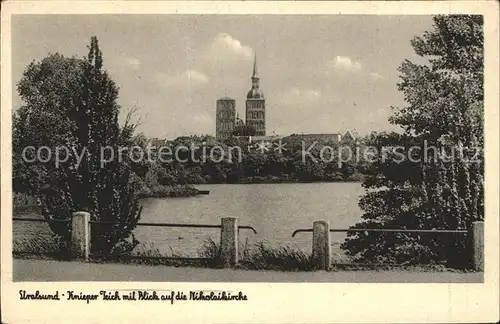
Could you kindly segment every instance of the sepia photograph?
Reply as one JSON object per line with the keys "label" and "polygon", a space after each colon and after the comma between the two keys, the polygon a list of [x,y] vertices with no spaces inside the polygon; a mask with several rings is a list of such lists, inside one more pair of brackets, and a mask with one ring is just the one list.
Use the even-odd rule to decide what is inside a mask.
{"label": "sepia photograph", "polygon": [[[485,15],[472,12],[424,14],[341,14],[333,13],[166,13],[10,14],[10,63],[7,71],[2,63],[2,98],[8,90],[11,100],[2,102],[2,133],[11,132],[8,140],[2,136],[2,261],[8,252],[12,283],[115,282],[115,290],[102,289],[92,293],[83,290],[23,288],[13,297],[22,301],[80,301],[81,305],[113,300],[166,300],[243,302],[252,298],[240,289],[194,289],[168,294],[155,290],[118,290],[118,282],[177,283],[311,283],[484,284],[487,264],[485,230],[498,223],[498,204],[487,212],[487,181],[493,181],[498,194],[498,177],[486,177],[488,129],[498,135],[498,120],[488,128],[485,104]],[[498,119],[498,106],[490,107]],[[6,87],[4,72],[11,80]]]}

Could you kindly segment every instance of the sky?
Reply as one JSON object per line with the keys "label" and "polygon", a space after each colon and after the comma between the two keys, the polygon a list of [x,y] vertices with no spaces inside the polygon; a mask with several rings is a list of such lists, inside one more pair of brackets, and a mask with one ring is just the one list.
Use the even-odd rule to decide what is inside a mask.
{"label": "sky", "polygon": [[138,130],[149,137],[166,138],[196,134],[215,134],[215,104],[218,97],[229,96],[236,100],[236,110],[244,118],[245,97],[250,88],[254,54],[257,58],[261,89],[266,97],[266,134],[287,135],[293,133],[342,133],[352,129],[363,135],[375,131],[398,130],[387,121],[392,112],[391,106],[402,107],[404,103],[402,93],[397,90],[399,77],[397,69],[405,59],[419,61],[410,44],[411,39],[432,28],[432,16],[328,15],[48,15],[13,16],[12,28],[13,110],[22,105],[15,88],[27,64],[57,52],[66,56],[87,56],[91,36],[97,36],[103,54],[104,66],[119,87],[119,103],[122,107],[122,117],[133,107],[137,108],[136,118],[142,120]]}

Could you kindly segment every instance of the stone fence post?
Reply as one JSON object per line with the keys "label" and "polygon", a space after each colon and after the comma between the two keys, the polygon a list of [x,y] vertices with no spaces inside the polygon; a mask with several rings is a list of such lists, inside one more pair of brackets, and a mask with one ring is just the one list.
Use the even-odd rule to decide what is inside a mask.
{"label": "stone fence post", "polygon": [[484,271],[484,221],[474,221],[469,233],[471,238],[472,246],[472,253],[473,253],[472,257],[473,269],[477,271]]}
{"label": "stone fence post", "polygon": [[224,267],[233,267],[237,265],[238,261],[238,219],[234,217],[226,217],[221,219],[221,230],[220,249],[220,253],[221,257]]}
{"label": "stone fence post", "polygon": [[90,248],[90,214],[87,212],[74,212],[72,219],[72,224],[71,239],[72,249],[75,258],[87,261],[89,260]]}
{"label": "stone fence post", "polygon": [[329,223],[326,221],[313,221],[313,234],[312,255],[312,259],[313,265],[316,269],[323,270],[328,270],[330,266],[331,242],[330,243]]}

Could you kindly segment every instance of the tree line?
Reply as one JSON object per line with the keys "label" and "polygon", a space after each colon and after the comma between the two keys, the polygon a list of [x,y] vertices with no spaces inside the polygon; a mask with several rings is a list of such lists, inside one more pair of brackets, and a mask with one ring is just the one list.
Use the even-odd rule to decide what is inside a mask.
{"label": "tree line", "polygon": [[[186,136],[177,138],[154,149],[148,161],[141,164],[137,173],[144,180],[144,186],[159,185],[203,184],[240,183],[270,183],[293,182],[346,181],[361,181],[362,175],[362,168],[367,166],[364,160],[339,160],[336,153],[341,143],[330,141],[324,141],[320,143],[303,143],[303,139],[299,136],[291,136],[267,142],[256,142],[249,144],[247,138],[234,137],[221,142],[208,135],[203,136]],[[159,157],[160,147],[169,147],[170,152],[180,152],[176,158],[166,160]],[[328,146],[333,150],[326,159],[319,158],[321,148]],[[140,144],[146,152],[148,139],[141,135]],[[310,158],[302,152],[313,146],[308,152],[313,158]],[[178,150],[178,148],[189,148],[196,146],[196,150]],[[280,143],[284,145],[284,149],[278,150]],[[352,144],[352,151],[356,149],[357,144]]]}

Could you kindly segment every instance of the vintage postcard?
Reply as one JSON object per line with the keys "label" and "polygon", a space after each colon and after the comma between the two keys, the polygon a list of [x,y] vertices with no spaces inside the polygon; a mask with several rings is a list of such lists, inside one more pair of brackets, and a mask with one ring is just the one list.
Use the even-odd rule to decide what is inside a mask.
{"label": "vintage postcard", "polygon": [[497,322],[499,318],[499,128],[499,6],[497,2],[381,2],[95,1],[5,1],[1,13],[1,211],[2,323],[134,323],[148,321],[167,323],[353,323],[398,322],[425,323]]}

